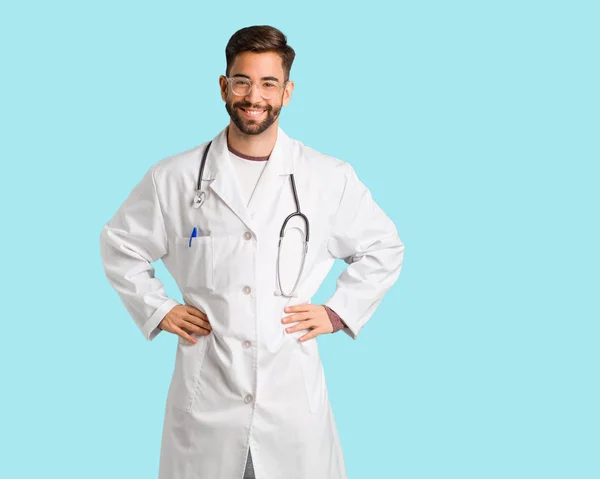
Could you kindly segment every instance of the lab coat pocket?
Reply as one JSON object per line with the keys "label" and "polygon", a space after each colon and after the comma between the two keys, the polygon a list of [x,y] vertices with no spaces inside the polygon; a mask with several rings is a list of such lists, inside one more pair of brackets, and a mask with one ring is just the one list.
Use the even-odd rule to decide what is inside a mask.
{"label": "lab coat pocket", "polygon": [[179,237],[175,238],[175,251],[177,266],[176,280],[182,291],[198,291],[196,290],[214,291],[213,245],[213,236],[200,236],[192,238],[191,247],[189,241],[189,237]]}
{"label": "lab coat pocket", "polygon": [[186,412],[190,412],[194,403],[198,390],[202,368],[206,354],[212,338],[208,335],[193,335],[197,340],[196,344],[190,343],[180,338],[178,342],[175,367],[170,388],[169,395],[172,406]]}
{"label": "lab coat pocket", "polygon": [[304,383],[308,402],[311,413],[315,415],[321,414],[327,402],[327,389],[325,379],[324,372],[318,351],[318,347],[315,337],[301,344],[296,350],[296,354],[300,363],[304,379]]}

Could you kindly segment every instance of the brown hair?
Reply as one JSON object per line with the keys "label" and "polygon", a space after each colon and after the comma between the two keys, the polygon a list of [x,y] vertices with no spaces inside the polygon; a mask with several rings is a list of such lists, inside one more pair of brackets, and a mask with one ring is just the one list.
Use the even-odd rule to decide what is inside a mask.
{"label": "brown hair", "polygon": [[293,48],[288,45],[286,36],[279,29],[266,25],[257,25],[243,28],[234,33],[230,39],[225,49],[227,65],[226,68],[226,76],[229,76],[230,69],[237,55],[243,52],[273,52],[278,53],[281,58],[284,74],[284,81],[288,81],[290,72],[295,55]]}

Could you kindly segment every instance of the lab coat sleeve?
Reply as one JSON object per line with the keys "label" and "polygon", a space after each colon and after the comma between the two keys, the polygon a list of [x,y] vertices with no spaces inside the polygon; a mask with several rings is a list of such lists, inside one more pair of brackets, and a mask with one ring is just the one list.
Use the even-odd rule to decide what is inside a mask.
{"label": "lab coat sleeve", "polygon": [[346,181],[333,222],[332,232],[327,241],[328,250],[334,257],[342,259],[349,265],[337,279],[335,292],[324,304],[336,312],[344,321],[346,325],[342,330],[352,338],[356,339],[361,329],[371,317],[385,294],[398,279],[403,262],[404,244],[400,239],[394,224],[373,199],[369,189],[360,181],[351,165],[346,162]]}
{"label": "lab coat sleeve", "polygon": [[146,339],[150,341],[162,331],[157,326],[167,313],[179,303],[166,295],[163,283],[154,276],[155,268],[150,264],[167,254],[167,241],[164,220],[156,189],[153,166],[135,187],[110,221],[104,225],[100,235],[100,250],[105,273],[109,282],[119,295],[125,307]]}

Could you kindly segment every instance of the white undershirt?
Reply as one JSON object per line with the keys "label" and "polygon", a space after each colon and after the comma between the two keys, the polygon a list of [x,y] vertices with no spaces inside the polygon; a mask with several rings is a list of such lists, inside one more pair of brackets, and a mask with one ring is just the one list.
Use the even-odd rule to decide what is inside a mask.
{"label": "white undershirt", "polygon": [[268,160],[263,161],[257,160],[249,160],[236,155],[230,151],[230,157],[240,185],[241,190],[240,193],[245,205],[248,206],[249,203]]}

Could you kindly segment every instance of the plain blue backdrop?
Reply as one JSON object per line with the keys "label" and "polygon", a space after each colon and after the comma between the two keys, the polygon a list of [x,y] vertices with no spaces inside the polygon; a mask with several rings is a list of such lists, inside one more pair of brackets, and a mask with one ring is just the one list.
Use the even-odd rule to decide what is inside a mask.
{"label": "plain blue backdrop", "polygon": [[[318,2],[6,2],[0,7],[1,89],[2,288],[0,478],[152,478],[157,476],[164,405],[174,362],[176,336],[165,334],[147,343],[104,276],[99,253],[99,232],[152,164],[213,138],[229,122],[217,85],[225,66],[224,46],[237,28],[266,23],[283,30],[297,55],[290,75],[296,84],[290,105],[282,110],[281,126],[292,138],[351,163],[396,225],[406,248],[402,273],[356,341],[341,333],[317,338],[350,479],[600,479],[599,227],[600,96],[598,2],[525,1],[385,2],[377,0],[361,4]],[[334,268],[313,302],[327,300],[345,263]],[[172,298],[182,297],[161,262],[154,264]]]}

